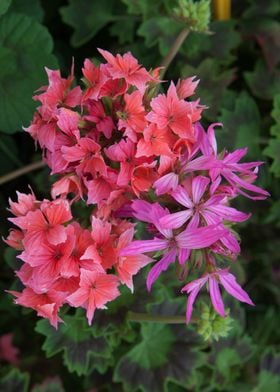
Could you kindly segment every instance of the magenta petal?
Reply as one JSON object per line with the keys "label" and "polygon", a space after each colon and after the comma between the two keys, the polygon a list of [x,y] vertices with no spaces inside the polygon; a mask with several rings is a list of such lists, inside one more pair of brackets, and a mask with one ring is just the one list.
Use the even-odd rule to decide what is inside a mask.
{"label": "magenta petal", "polygon": [[176,249],[174,249],[164,255],[162,259],[155,264],[151,269],[147,277],[147,287],[148,291],[150,291],[152,285],[162,272],[167,270],[168,266],[175,261],[176,257]]}
{"label": "magenta petal", "polygon": [[198,176],[194,178],[192,182],[192,193],[194,204],[198,204],[200,202],[201,198],[205,192],[206,189],[210,181],[210,179],[206,177],[202,176]]}
{"label": "magenta petal", "polygon": [[225,289],[229,294],[237,299],[242,302],[244,302],[251,305],[255,305],[254,304],[248,295],[236,281],[236,280],[235,276],[229,273],[220,273],[219,275],[221,283]]}
{"label": "magenta petal", "polygon": [[188,261],[191,251],[190,249],[183,249],[183,248],[179,250],[178,259],[180,265],[186,264],[184,263],[187,261]]}
{"label": "magenta petal", "polygon": [[125,248],[120,252],[120,256],[131,256],[148,252],[162,250],[167,248],[168,246],[168,241],[161,239],[155,237],[153,240],[137,240],[132,242]]}
{"label": "magenta petal", "polygon": [[160,219],[160,224],[163,228],[170,229],[176,229],[180,227],[189,219],[192,214],[192,210],[184,210],[186,211],[181,211],[171,214],[165,216]]}
{"label": "magenta petal", "polygon": [[209,288],[211,301],[215,310],[216,310],[218,314],[220,314],[223,318],[225,315],[225,311],[224,306],[221,295],[219,287],[218,282],[216,279],[215,275],[210,275],[209,280]]}
{"label": "magenta petal", "polygon": [[172,172],[165,175],[159,179],[154,182],[154,188],[156,189],[156,193],[157,195],[161,195],[173,191],[177,188],[179,180],[178,175]]}
{"label": "magenta petal", "polygon": [[186,189],[181,186],[178,186],[175,191],[172,192],[172,196],[177,202],[181,204],[187,208],[193,208],[194,205],[187,192]]}
{"label": "magenta petal", "polygon": [[193,310],[193,305],[201,287],[199,285],[198,287],[194,289],[188,297],[187,301],[186,312],[186,322],[188,323],[190,322]]}
{"label": "magenta petal", "polygon": [[226,229],[221,225],[211,225],[205,227],[193,229],[188,228],[181,233],[176,237],[177,243],[180,248],[196,249],[200,249],[205,248],[211,245],[222,237],[226,233]]}
{"label": "magenta petal", "polygon": [[217,215],[226,220],[234,222],[242,222],[247,220],[250,216],[250,214],[247,214],[237,210],[237,209],[219,204],[218,205],[214,205],[207,207],[209,211],[215,212]]}

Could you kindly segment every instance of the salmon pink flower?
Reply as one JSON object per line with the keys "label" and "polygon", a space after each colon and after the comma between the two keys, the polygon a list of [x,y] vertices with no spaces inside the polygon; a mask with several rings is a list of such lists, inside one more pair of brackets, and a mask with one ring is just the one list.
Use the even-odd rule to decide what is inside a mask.
{"label": "salmon pink flower", "polygon": [[27,235],[30,241],[44,242],[45,240],[54,245],[59,244],[65,241],[67,237],[63,224],[69,221],[72,217],[69,202],[62,199],[58,199],[53,201],[44,200],[41,204],[40,209],[33,211],[29,211],[25,217],[8,218],[9,220],[22,229],[27,231]]}
{"label": "salmon pink flower", "polygon": [[169,127],[172,131],[183,139],[187,139],[194,143],[194,133],[193,122],[198,121],[200,118],[201,108],[190,102],[187,102],[178,98],[175,85],[171,83],[166,95],[160,94],[155,98],[152,99],[151,104],[152,111],[146,115],[146,119],[151,122],[156,124],[160,129]]}
{"label": "salmon pink flower", "polygon": [[254,305],[247,293],[246,293],[236,281],[234,275],[230,274],[227,268],[223,270],[219,269],[215,271],[207,274],[201,278],[193,281],[189,283],[182,288],[181,292],[185,292],[190,295],[188,295],[186,315],[186,320],[188,324],[190,322],[193,309],[193,305],[198,294],[201,288],[208,282],[211,301],[215,310],[219,314],[223,317],[225,316],[225,311],[219,287],[220,283],[228,293],[235,298],[242,302],[252,305]]}
{"label": "salmon pink flower", "polygon": [[79,289],[68,297],[67,298],[68,303],[76,308],[81,306],[87,309],[86,313],[89,325],[91,325],[94,313],[96,309],[106,309],[106,303],[116,298],[120,295],[118,288],[118,278],[114,275],[104,273],[102,267],[96,264],[96,271],[90,271],[85,269],[81,269],[80,281],[80,285]]}
{"label": "salmon pink flower", "polygon": [[[142,268],[148,264],[153,261],[150,257],[142,254],[136,254],[138,255],[124,256],[119,256],[118,260],[115,266],[117,274],[121,282],[127,286],[133,293],[133,289],[134,290],[132,277]],[[117,248],[118,252],[120,252],[128,246],[132,242],[134,233],[134,228],[130,228],[121,234],[119,238]]]}
{"label": "salmon pink flower", "polygon": [[58,316],[58,312],[63,302],[63,295],[55,291],[50,291],[46,294],[38,294],[34,292],[31,288],[24,288],[23,292],[9,291],[8,292],[16,297],[15,303],[25,307],[31,308],[37,311],[37,315],[48,319],[51,325],[57,329],[58,322],[62,322],[62,319]]}
{"label": "salmon pink flower", "polygon": [[125,53],[122,57],[119,53],[115,57],[106,50],[98,49],[102,56],[107,60],[108,64],[108,71],[110,75],[113,79],[117,79],[124,78],[126,82],[137,87],[140,92],[144,93],[146,83],[153,80],[153,79],[146,69],[139,65],[138,61],[134,58],[130,52]]}

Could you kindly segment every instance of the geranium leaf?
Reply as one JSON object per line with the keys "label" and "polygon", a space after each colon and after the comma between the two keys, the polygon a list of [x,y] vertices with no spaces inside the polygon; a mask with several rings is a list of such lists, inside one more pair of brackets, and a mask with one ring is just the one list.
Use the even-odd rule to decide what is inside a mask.
{"label": "geranium leaf", "polygon": [[2,378],[0,380],[0,391],[5,392],[27,392],[27,390],[29,382],[29,376],[27,373],[23,373],[18,370],[19,369],[13,368]]}
{"label": "geranium leaf", "polygon": [[271,172],[277,177],[279,177],[280,175],[280,139],[273,138],[271,139],[270,139],[268,144],[266,148],[264,149],[263,153],[271,158],[272,158],[273,161],[270,167]]}
{"label": "geranium leaf", "polygon": [[20,13],[31,17],[35,19],[39,22],[42,22],[44,17],[44,11],[40,2],[40,0],[29,0],[26,2],[21,1],[23,0],[12,0],[12,3],[9,9],[9,13],[10,12]]}
{"label": "geranium leaf", "polygon": [[228,69],[224,71],[221,65],[217,60],[210,58],[206,58],[200,63],[198,67],[192,67],[188,65],[182,68],[181,75],[183,77],[193,76],[195,75],[201,80],[196,91],[198,96],[203,98],[201,104],[205,105],[209,108],[204,111],[204,115],[207,119],[211,120],[215,118],[220,109],[220,104],[223,97],[225,93],[227,86],[230,84],[234,77],[234,69]]}
{"label": "geranium leaf", "polygon": [[280,385],[280,353],[276,353],[268,349],[263,355],[261,359],[260,367],[260,371],[258,375],[258,383],[256,387],[251,392],[278,392]]}
{"label": "geranium leaf", "polygon": [[61,324],[57,331],[45,320],[40,320],[37,324],[36,331],[47,337],[43,345],[43,349],[46,353],[47,357],[51,357],[60,352],[62,353],[64,363],[70,372],[75,372],[79,375],[85,375],[91,373],[92,370],[96,369],[100,372],[104,372],[107,368],[110,362],[111,354],[111,348],[104,337],[95,335],[95,327],[90,327],[87,325],[85,317],[69,316],[64,317],[65,324]]}
{"label": "geranium leaf", "polygon": [[241,92],[237,98],[235,99],[233,107],[225,108],[221,108],[221,115],[219,119],[223,124],[223,128],[219,131],[221,146],[233,149],[245,147],[248,147],[248,152],[251,157],[256,157],[260,155],[259,142],[260,126],[261,122],[260,115],[256,102],[245,92]]}
{"label": "geranium leaf", "polygon": [[174,21],[173,20],[171,24],[170,18],[166,17],[161,17],[157,16],[148,19],[144,22],[141,25],[137,32],[141,36],[145,38],[145,43],[147,47],[151,47],[157,44],[159,45],[159,50],[161,55],[164,56],[169,50],[178,34],[181,30],[184,24]]}
{"label": "geranium leaf", "polygon": [[235,23],[232,19],[228,21],[215,21],[210,24],[210,30],[213,34],[210,35],[191,33],[184,43],[182,48],[188,59],[193,64],[203,60],[205,57],[212,56],[224,63],[231,63],[235,57],[231,53],[233,49],[237,47],[240,42],[240,34],[235,29]]}
{"label": "geranium leaf", "polygon": [[232,385],[239,376],[242,370],[244,365],[250,358],[253,355],[255,348],[250,338],[246,336],[241,337],[236,335],[226,339],[222,339],[217,342],[214,342],[209,357],[209,364],[213,370],[212,383],[216,386],[217,390],[228,390],[227,388]]}
{"label": "geranium leaf", "polygon": [[[140,390],[158,392],[167,391],[169,382],[174,383],[178,385],[185,386],[192,381],[195,370],[201,363],[202,355],[198,350],[200,340],[196,334],[187,325],[168,325],[157,323],[143,323],[141,326],[141,340],[119,360],[114,372],[114,381],[122,382],[124,390],[131,392]],[[182,314],[182,304],[181,299],[175,301],[166,297],[163,302],[157,302],[148,306],[149,310],[153,314],[169,316],[176,314]]]}
{"label": "geranium leaf", "polygon": [[[5,70],[11,66],[13,70],[13,77],[9,77],[6,72],[1,73],[0,80],[0,103],[2,114],[0,118],[0,130],[10,134],[20,130],[23,125],[27,125],[31,118],[36,104],[32,101],[31,97],[35,89],[36,89],[46,82],[44,66],[52,67],[56,65],[56,58],[51,54],[53,46],[52,39],[46,28],[38,23],[32,18],[19,14],[6,14],[0,20],[0,61],[1,69]],[[40,56],[38,56],[38,48],[40,48]]]}
{"label": "geranium leaf", "polygon": [[272,70],[268,70],[265,65],[265,64],[262,60],[258,60],[253,71],[251,72],[245,72],[244,75],[245,79],[253,93],[257,97],[263,99],[272,100],[273,96],[279,93],[280,87],[280,71],[276,69]]}
{"label": "geranium leaf", "polygon": [[69,0],[68,5],[59,9],[64,22],[74,28],[74,32],[71,38],[71,43],[74,47],[78,47],[89,41],[92,38],[105,26],[114,19],[112,9],[113,11],[113,0],[92,1],[84,0]]}
{"label": "geranium leaf", "polygon": [[12,0],[1,0],[0,5],[0,16],[6,13],[8,10],[11,4]]}
{"label": "geranium leaf", "polygon": [[260,0],[256,1],[254,0],[250,0],[251,5],[246,9],[243,15],[243,16],[247,18],[251,17],[254,18],[263,17],[263,15],[276,15],[279,11],[280,13],[280,4],[278,0]]}
{"label": "geranium leaf", "polygon": [[45,380],[43,383],[35,385],[32,389],[31,392],[63,392],[65,391],[62,384],[61,380],[57,377],[53,378],[50,378]]}

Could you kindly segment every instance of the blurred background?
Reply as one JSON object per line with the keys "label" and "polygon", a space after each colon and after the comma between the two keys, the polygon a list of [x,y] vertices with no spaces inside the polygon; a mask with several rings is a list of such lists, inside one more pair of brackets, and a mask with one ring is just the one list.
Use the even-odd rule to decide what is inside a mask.
{"label": "blurred background", "polygon": [[[239,226],[242,250],[240,261],[233,266],[233,270],[257,306],[251,308],[232,303],[233,326],[229,336],[218,341],[203,339],[192,327],[143,324],[128,324],[125,320],[126,311],[130,309],[159,314],[183,314],[185,298],[179,300],[170,276],[166,273],[154,294],[145,293],[144,274],[138,278],[134,297],[127,290],[110,308],[106,315],[98,315],[93,328],[86,327],[83,313],[67,316],[68,325],[55,332],[44,320],[38,321],[35,313],[13,305],[11,297],[3,291],[18,288],[14,278],[14,270],[20,266],[14,251],[1,242],[0,310],[0,392],[122,391],[169,392],[192,391],[233,391],[276,392],[280,390],[279,318],[280,237],[280,0],[221,0],[192,2],[198,6],[189,9],[190,0],[26,0],[0,0],[0,212],[1,236],[7,236],[9,228],[7,207],[9,196],[15,201],[16,191],[27,192],[30,185],[39,198],[50,197],[50,187],[53,180],[49,175],[49,170],[41,165],[41,152],[35,148],[33,140],[22,128],[28,127],[37,105],[32,99],[33,92],[48,82],[43,68],[60,69],[65,78],[69,73],[74,58],[76,81],[80,83],[82,65],[85,58],[101,61],[97,47],[116,53],[130,51],[148,69],[160,65],[182,30],[188,27],[190,31],[165,74],[166,81],[195,75],[201,80],[196,95],[208,109],[204,111],[203,125],[221,121],[224,127],[217,131],[220,150],[248,147],[247,159],[264,161],[258,184],[271,192],[271,199],[256,202],[243,198],[235,204],[240,210],[254,213],[249,221]],[[25,171],[25,175],[19,175],[18,169]]]}

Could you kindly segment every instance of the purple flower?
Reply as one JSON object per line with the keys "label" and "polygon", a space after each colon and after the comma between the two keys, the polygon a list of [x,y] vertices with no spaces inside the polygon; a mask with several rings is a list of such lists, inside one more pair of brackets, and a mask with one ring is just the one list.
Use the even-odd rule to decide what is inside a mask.
{"label": "purple flower", "polygon": [[185,292],[190,295],[188,295],[186,312],[186,320],[188,324],[191,319],[193,309],[193,305],[198,294],[201,288],[209,281],[209,288],[210,298],[214,308],[218,314],[224,317],[225,315],[225,311],[223,302],[219,287],[220,283],[228,293],[235,298],[242,302],[252,305],[254,304],[248,295],[241,287],[236,281],[235,276],[229,273],[227,269],[219,269],[215,271],[207,274],[201,278],[193,281],[189,283],[182,288],[181,292]]}
{"label": "purple flower", "polygon": [[121,251],[121,256],[128,256],[150,252],[161,251],[163,256],[152,268],[149,273],[147,279],[147,287],[149,291],[153,283],[157,279],[161,272],[165,271],[171,263],[175,262],[177,256],[180,264],[183,264],[189,256],[190,250],[195,249],[202,249],[208,247],[217,241],[226,233],[226,229],[221,224],[215,224],[204,227],[196,228],[192,228],[188,227],[179,234],[174,235],[172,230],[162,227],[160,222],[162,217],[170,215],[168,209],[162,207],[157,203],[151,204],[147,202],[138,200],[132,203],[132,207],[136,210],[135,215],[138,219],[151,223],[155,226],[158,232],[157,236],[150,240],[137,240],[130,243],[126,248]]}

